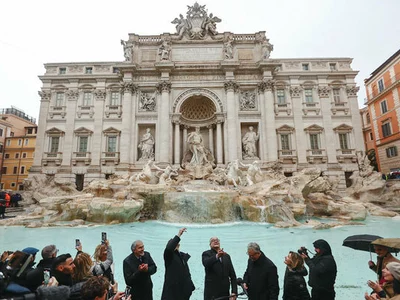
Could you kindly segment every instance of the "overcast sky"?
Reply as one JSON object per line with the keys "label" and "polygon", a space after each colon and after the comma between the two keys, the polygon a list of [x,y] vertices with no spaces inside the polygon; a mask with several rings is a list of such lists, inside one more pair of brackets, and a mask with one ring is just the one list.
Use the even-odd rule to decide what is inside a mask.
{"label": "overcast sky", "polygon": [[[37,118],[39,113],[40,99],[38,95],[41,85],[38,76],[44,74],[43,63],[55,62],[123,61],[121,39],[128,40],[128,33],[135,33],[141,35],[156,35],[166,32],[175,33],[175,26],[170,22],[181,13],[185,16],[187,11],[187,5],[193,5],[195,1],[183,0],[162,1],[158,0],[136,1],[71,0],[67,1],[49,0],[0,1],[1,16],[0,21],[0,108],[14,106]],[[206,5],[207,10],[223,20],[216,26],[219,32],[229,31],[236,34],[266,31],[274,48],[270,58],[345,57],[353,57],[352,69],[360,71],[356,79],[359,87],[359,107],[363,106],[365,95],[363,80],[382,63],[400,48],[400,21],[399,23],[400,0],[257,0],[235,1],[227,0],[203,1],[199,0],[199,4]]]}

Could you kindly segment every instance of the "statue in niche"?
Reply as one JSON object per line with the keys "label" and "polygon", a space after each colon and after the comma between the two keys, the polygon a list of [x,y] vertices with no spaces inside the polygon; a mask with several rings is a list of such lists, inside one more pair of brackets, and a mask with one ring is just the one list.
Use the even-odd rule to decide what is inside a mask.
{"label": "statue in niche", "polygon": [[138,146],[141,152],[141,156],[139,160],[154,160],[154,145],[155,143],[153,135],[151,133],[151,129],[147,128],[145,133],[142,137]]}
{"label": "statue in niche", "polygon": [[262,181],[263,177],[263,176],[262,172],[259,166],[259,162],[257,161],[255,161],[251,164],[242,164],[244,163],[240,162],[240,166],[247,167],[247,172],[246,176],[247,186],[250,186],[254,184]]}
{"label": "statue in niche", "polygon": [[225,59],[233,59],[233,40],[229,37],[227,41],[224,44],[224,53]]}
{"label": "statue in niche", "polygon": [[152,95],[142,92],[140,96],[139,109],[139,110],[146,111],[154,111],[155,109],[156,103],[156,99],[157,91],[155,91]]}
{"label": "statue in niche", "polygon": [[269,39],[265,38],[262,43],[262,59],[269,59],[270,55],[273,50],[273,46],[270,42],[269,44]]}
{"label": "statue in niche", "polygon": [[165,169],[158,167],[154,162],[153,165],[158,171],[160,171],[157,175],[159,178],[159,184],[165,184],[171,182],[173,176],[178,176],[178,172],[172,168],[170,164],[169,163]]}
{"label": "statue in niche", "polygon": [[170,60],[170,56],[171,48],[170,42],[166,40],[164,40],[160,46],[159,49],[158,53],[160,56],[160,60],[162,61],[166,61]]}
{"label": "statue in niche", "polygon": [[240,110],[244,111],[245,110],[252,110],[256,108],[256,97],[255,93],[254,93],[247,91],[246,92],[242,92],[240,96]]}
{"label": "statue in niche", "polygon": [[133,46],[131,42],[127,42],[121,39],[121,45],[123,45],[123,49],[124,53],[125,61],[132,61],[133,50]]}
{"label": "statue in niche", "polygon": [[253,126],[249,126],[249,131],[244,135],[242,139],[243,147],[243,159],[259,159],[257,156],[256,142],[258,141],[259,137],[259,133],[254,132],[254,128]]}
{"label": "statue in niche", "polygon": [[187,141],[189,145],[189,148],[192,154],[191,161],[190,159],[190,164],[195,165],[205,165],[210,163],[212,162],[208,159],[208,155],[212,156],[209,150],[205,148],[203,142],[203,138],[200,132],[200,127],[196,127],[194,131],[188,134]]}

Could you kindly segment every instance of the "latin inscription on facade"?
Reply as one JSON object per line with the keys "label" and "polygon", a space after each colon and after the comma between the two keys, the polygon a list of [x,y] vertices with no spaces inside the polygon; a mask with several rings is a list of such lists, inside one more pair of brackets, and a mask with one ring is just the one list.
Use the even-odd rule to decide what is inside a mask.
{"label": "latin inscription on facade", "polygon": [[175,61],[217,61],[222,59],[222,48],[210,47],[205,47],[203,48],[174,48],[172,51],[172,60]]}

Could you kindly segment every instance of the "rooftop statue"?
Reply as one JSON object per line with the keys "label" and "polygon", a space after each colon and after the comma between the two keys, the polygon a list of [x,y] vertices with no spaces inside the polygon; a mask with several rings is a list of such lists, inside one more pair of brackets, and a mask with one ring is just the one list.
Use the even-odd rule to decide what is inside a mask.
{"label": "rooftop statue", "polygon": [[193,6],[188,6],[188,10],[185,19],[181,13],[178,18],[175,18],[171,23],[176,25],[176,34],[178,35],[178,39],[181,39],[184,35],[188,38],[194,40],[199,40],[204,39],[208,36],[214,38],[218,33],[216,29],[216,23],[221,22],[221,19],[213,15],[212,13],[208,14],[206,8],[205,10],[205,5],[200,5],[196,2]]}

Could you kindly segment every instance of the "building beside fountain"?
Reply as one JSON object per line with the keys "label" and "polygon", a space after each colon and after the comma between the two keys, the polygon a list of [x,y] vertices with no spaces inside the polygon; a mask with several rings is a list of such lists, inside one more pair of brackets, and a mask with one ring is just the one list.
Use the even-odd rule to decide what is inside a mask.
{"label": "building beside fountain", "polygon": [[249,34],[219,33],[216,27],[221,20],[196,2],[184,15],[180,14],[172,22],[176,28],[175,33],[145,36],[130,33],[127,40],[121,40],[124,60],[111,62],[53,63],[45,64],[46,73],[40,76],[42,83],[39,123],[34,162],[29,174],[48,174],[75,182],[79,190],[85,182],[115,174],[132,174],[140,171],[150,159],[162,164],[190,168],[191,163],[205,162],[213,168],[238,160],[246,164],[259,160],[261,168],[265,162],[280,161],[287,176],[308,167],[319,167],[326,175],[339,178],[339,188],[346,188],[346,178],[358,169],[357,154],[363,150],[363,140],[357,98],[358,89],[354,79],[358,72],[351,69],[352,58],[270,58],[273,47],[264,31]]}

